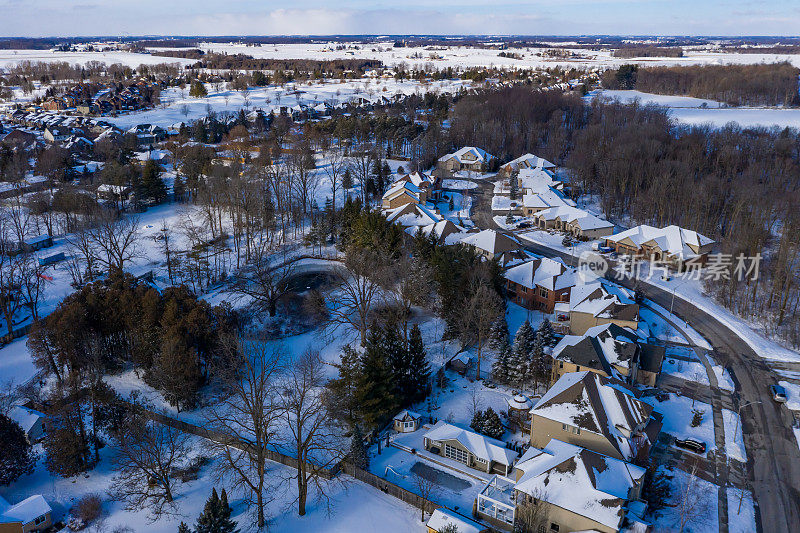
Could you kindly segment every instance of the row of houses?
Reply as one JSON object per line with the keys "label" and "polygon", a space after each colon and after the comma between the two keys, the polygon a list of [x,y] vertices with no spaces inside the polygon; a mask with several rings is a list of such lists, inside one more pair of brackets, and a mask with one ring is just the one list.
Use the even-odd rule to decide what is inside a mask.
{"label": "row of houses", "polygon": [[[476,499],[474,514],[499,530],[511,530],[520,515],[532,506],[541,508],[546,521],[541,531],[593,531],[615,533],[627,525],[641,522],[647,503],[641,500],[645,469],[633,463],[644,464],[661,430],[662,418],[649,404],[641,400],[637,391],[620,380],[604,377],[589,370],[562,375],[535,405],[521,394],[509,400],[509,419],[516,410],[525,418],[524,430],[529,439],[529,446],[521,455],[504,443],[442,420],[425,430],[422,439],[424,450],[431,456],[491,475]],[[405,410],[395,418],[394,427],[399,432],[418,431],[421,415]]]}

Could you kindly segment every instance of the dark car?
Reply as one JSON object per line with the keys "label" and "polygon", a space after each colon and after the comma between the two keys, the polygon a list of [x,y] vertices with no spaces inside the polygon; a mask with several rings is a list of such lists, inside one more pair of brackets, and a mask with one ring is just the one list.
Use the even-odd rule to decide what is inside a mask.
{"label": "dark car", "polygon": [[702,454],[706,452],[706,444],[694,439],[689,438],[684,440],[680,439],[676,439],[675,444],[676,446],[693,452],[698,454]]}
{"label": "dark car", "polygon": [[524,221],[519,223],[518,222],[517,228],[522,229],[531,227],[531,223],[526,221]]}

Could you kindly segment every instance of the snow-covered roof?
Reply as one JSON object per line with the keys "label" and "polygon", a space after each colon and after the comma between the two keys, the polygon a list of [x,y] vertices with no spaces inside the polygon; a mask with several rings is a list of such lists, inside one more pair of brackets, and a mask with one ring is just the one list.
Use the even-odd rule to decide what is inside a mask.
{"label": "snow-covered roof", "polygon": [[462,516],[445,508],[435,509],[426,525],[428,528],[438,532],[448,524],[455,524],[457,528],[458,533],[479,533],[486,530],[486,527],[468,518]]}
{"label": "snow-covered roof", "polygon": [[535,193],[547,190],[551,188],[558,190],[564,187],[562,182],[553,178],[551,173],[540,168],[526,168],[520,170],[518,176],[520,189],[527,190]]}
{"label": "snow-covered roof", "polygon": [[404,420],[408,418],[416,419],[420,419],[421,415],[415,412],[406,409],[397,414],[392,420]]}
{"label": "snow-covered roof", "polygon": [[552,221],[559,220],[565,223],[573,223],[583,230],[588,230],[613,227],[613,224],[576,207],[564,205],[545,209],[534,214],[534,218],[546,221]]}
{"label": "snow-covered roof", "polygon": [[512,465],[517,453],[505,447],[505,443],[453,425],[441,420],[423,436],[433,441],[456,440],[476,457],[496,462],[508,466]]}
{"label": "snow-covered roof", "polygon": [[626,461],[633,459],[637,453],[636,445],[632,437],[639,432],[646,439],[646,434],[642,433],[650,418],[653,408],[648,404],[638,399],[634,391],[618,380],[610,379],[589,371],[566,373],[553,385],[531,411],[531,415],[574,426],[586,431],[604,436]]}
{"label": "snow-covered roof", "polygon": [[555,168],[554,164],[542,158],[529,153],[527,153],[507,163],[502,166],[510,168],[510,170],[520,170],[530,168],[550,169]]}
{"label": "snow-covered roof", "polygon": [[612,364],[623,368],[630,368],[638,355],[638,335],[630,329],[621,327],[612,323],[608,323],[589,328],[584,335],[565,335],[553,349],[552,355],[553,359],[569,361],[580,366],[598,369],[602,367],[610,376],[613,372]]}
{"label": "snow-covered roof", "polygon": [[463,227],[456,224],[449,220],[445,219],[435,223],[420,227],[414,226],[406,228],[406,232],[413,236],[419,231],[426,237],[435,236],[437,240],[446,245],[453,244],[460,241],[466,234]]}
{"label": "snow-covered roof", "polygon": [[575,269],[567,267],[558,259],[538,258],[510,268],[503,273],[504,278],[521,286],[532,289],[538,286],[550,290],[559,290],[574,286],[577,282],[577,274]]}
{"label": "snow-covered roof", "polygon": [[617,242],[628,239],[638,248],[645,244],[649,246],[658,246],[663,252],[681,259],[687,259],[697,256],[695,249],[714,243],[713,240],[692,230],[688,230],[675,225],[671,225],[663,228],[658,228],[646,225],[641,225],[605,238],[610,241]]}
{"label": "snow-covered roof", "polygon": [[570,312],[590,313],[593,317],[626,320],[638,320],[638,306],[627,290],[616,285],[596,280],[585,284],[577,284],[570,290]]}
{"label": "snow-covered roof", "polygon": [[434,209],[421,204],[413,203],[409,203],[395,209],[386,211],[387,220],[405,227],[418,226],[422,227],[437,223],[443,220],[443,217]]}
{"label": "snow-covered roof", "polygon": [[43,413],[23,406],[17,405],[12,408],[9,413],[9,418],[18,423],[25,433],[28,433],[33,427],[39,419],[47,417]]}
{"label": "snow-covered roof", "polygon": [[533,405],[531,400],[525,395],[520,393],[515,395],[512,397],[507,399],[508,406],[512,409],[523,410],[529,410]]}
{"label": "snow-covered roof", "polygon": [[624,510],[631,488],[642,484],[646,469],[564,442],[552,439],[542,451],[531,447],[517,463],[516,468],[523,472],[515,485],[515,489],[582,516],[587,517],[611,528],[618,528],[624,516]]}
{"label": "snow-covered roof", "polygon": [[495,157],[484,150],[476,147],[464,147],[451,154],[447,154],[438,159],[441,161],[445,161],[453,158],[457,159],[460,163],[473,163],[476,161],[487,162],[495,158]]}
{"label": "snow-covered roof", "polygon": [[428,185],[432,184],[434,180],[430,175],[416,171],[417,172],[410,173],[406,175],[401,178],[396,183],[403,181],[409,182],[415,186],[420,187],[424,185]]}
{"label": "snow-covered roof", "polygon": [[12,523],[19,522],[24,525],[29,523],[41,516],[51,512],[51,508],[45,499],[40,495],[33,495],[16,504],[11,505],[5,500],[0,497],[0,523]]}
{"label": "snow-covered roof", "polygon": [[545,209],[553,207],[566,206],[575,207],[575,202],[568,198],[558,191],[551,188],[533,193],[528,193],[523,196],[523,204],[525,208],[540,209]]}
{"label": "snow-covered roof", "polygon": [[520,244],[516,239],[504,234],[491,229],[486,229],[462,239],[462,243],[470,245],[474,247],[488,252],[494,254],[501,253],[520,248]]}

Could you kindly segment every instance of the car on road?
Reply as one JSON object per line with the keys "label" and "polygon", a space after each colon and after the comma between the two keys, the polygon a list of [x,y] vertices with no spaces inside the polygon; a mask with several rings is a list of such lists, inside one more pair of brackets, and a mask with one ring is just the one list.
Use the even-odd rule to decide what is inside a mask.
{"label": "car on road", "polygon": [[785,403],[787,400],[787,396],[785,388],[779,385],[771,385],[770,390],[774,401],[781,403]]}
{"label": "car on road", "polygon": [[686,439],[676,439],[675,444],[677,447],[685,449],[698,454],[702,454],[706,452],[706,443],[690,438]]}
{"label": "car on road", "polygon": [[530,228],[531,226],[531,222],[525,221],[521,222],[520,221],[517,225],[517,228],[520,229]]}

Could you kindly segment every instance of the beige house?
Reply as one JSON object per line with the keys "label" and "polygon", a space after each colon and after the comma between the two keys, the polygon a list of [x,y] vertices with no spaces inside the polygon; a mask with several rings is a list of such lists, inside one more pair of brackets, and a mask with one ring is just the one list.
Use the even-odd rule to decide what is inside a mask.
{"label": "beige house", "polygon": [[618,286],[597,281],[593,282],[575,286],[571,289],[569,304],[569,331],[574,335],[583,335],[590,327],[611,323],[634,330],[638,329],[639,315],[639,306],[627,290]]}
{"label": "beige house", "polygon": [[40,495],[34,495],[14,505],[9,504],[6,500],[0,497],[0,533],[25,533],[44,530],[52,526],[52,509],[44,498]]}
{"label": "beige house", "polygon": [[436,165],[440,175],[446,176],[450,176],[459,171],[464,170],[478,172],[484,172],[489,171],[496,158],[481,148],[473,147],[465,147],[453,153],[447,154],[439,158]]}
{"label": "beige house", "polygon": [[476,509],[478,516],[500,529],[512,530],[516,521],[523,522],[530,530],[546,533],[585,531],[616,533],[625,527],[629,503],[640,499],[646,470],[638,466],[561,441],[553,438],[543,449],[529,448],[519,460],[510,476],[494,476],[478,495]]}
{"label": "beige house", "polygon": [[551,171],[556,171],[556,165],[544,159],[529,153],[527,153],[501,166],[498,175],[501,177],[506,178],[510,177],[513,172],[517,171],[521,171],[525,169],[539,169]]}
{"label": "beige house", "polygon": [[412,411],[407,410],[403,410],[393,418],[393,429],[400,433],[408,433],[416,431],[421,427],[422,415]]}
{"label": "beige house", "polygon": [[383,211],[389,222],[400,225],[404,228],[413,228],[412,233],[416,233],[416,228],[420,228],[441,222],[444,219],[435,208],[431,208],[425,205],[411,202],[393,209]]}
{"label": "beige house", "polygon": [[640,225],[615,235],[606,237],[606,245],[614,249],[617,253],[650,259],[665,263],[681,271],[690,264],[703,265],[707,260],[707,256],[711,251],[715,241],[699,233],[673,225],[662,228],[658,228],[646,225]]}
{"label": "beige house", "polygon": [[427,202],[427,191],[423,191],[413,184],[406,181],[398,181],[383,195],[381,206],[383,210],[391,210],[405,205],[411,203],[418,204]]}
{"label": "beige house", "polygon": [[420,227],[409,227],[405,231],[412,236],[416,236],[418,232],[429,238],[433,237],[439,245],[453,244],[460,241],[466,234],[464,228],[446,219],[435,223]]}
{"label": "beige house", "polygon": [[507,475],[511,470],[518,453],[505,447],[505,443],[456,426],[440,420],[434,427],[423,436],[424,449],[432,453],[461,463],[473,469],[492,474],[497,473]]}
{"label": "beige house", "polygon": [[605,377],[615,377],[630,384],[639,383],[649,386],[654,386],[660,372],[665,350],[663,346],[651,345],[641,341],[635,331],[610,323],[589,328],[584,335],[565,335],[553,349],[551,356],[553,360],[551,367],[551,386],[564,375],[572,372],[589,371]]}
{"label": "beige house", "polygon": [[477,522],[448,509],[441,508],[434,511],[426,524],[427,529],[427,533],[439,533],[448,526],[455,525],[456,529],[460,533],[483,533],[488,531],[487,527]]}
{"label": "beige house", "polygon": [[491,229],[487,229],[470,235],[461,240],[461,243],[472,247],[476,252],[490,260],[497,258],[503,261],[503,256],[521,251],[521,246],[516,239],[505,234]]}
{"label": "beige house", "polygon": [[551,439],[556,439],[625,461],[638,461],[647,457],[661,429],[660,415],[653,412],[653,407],[638,399],[638,393],[619,380],[606,378],[590,371],[582,371],[563,375],[548,391],[531,411],[531,445],[537,447],[545,446]]}

